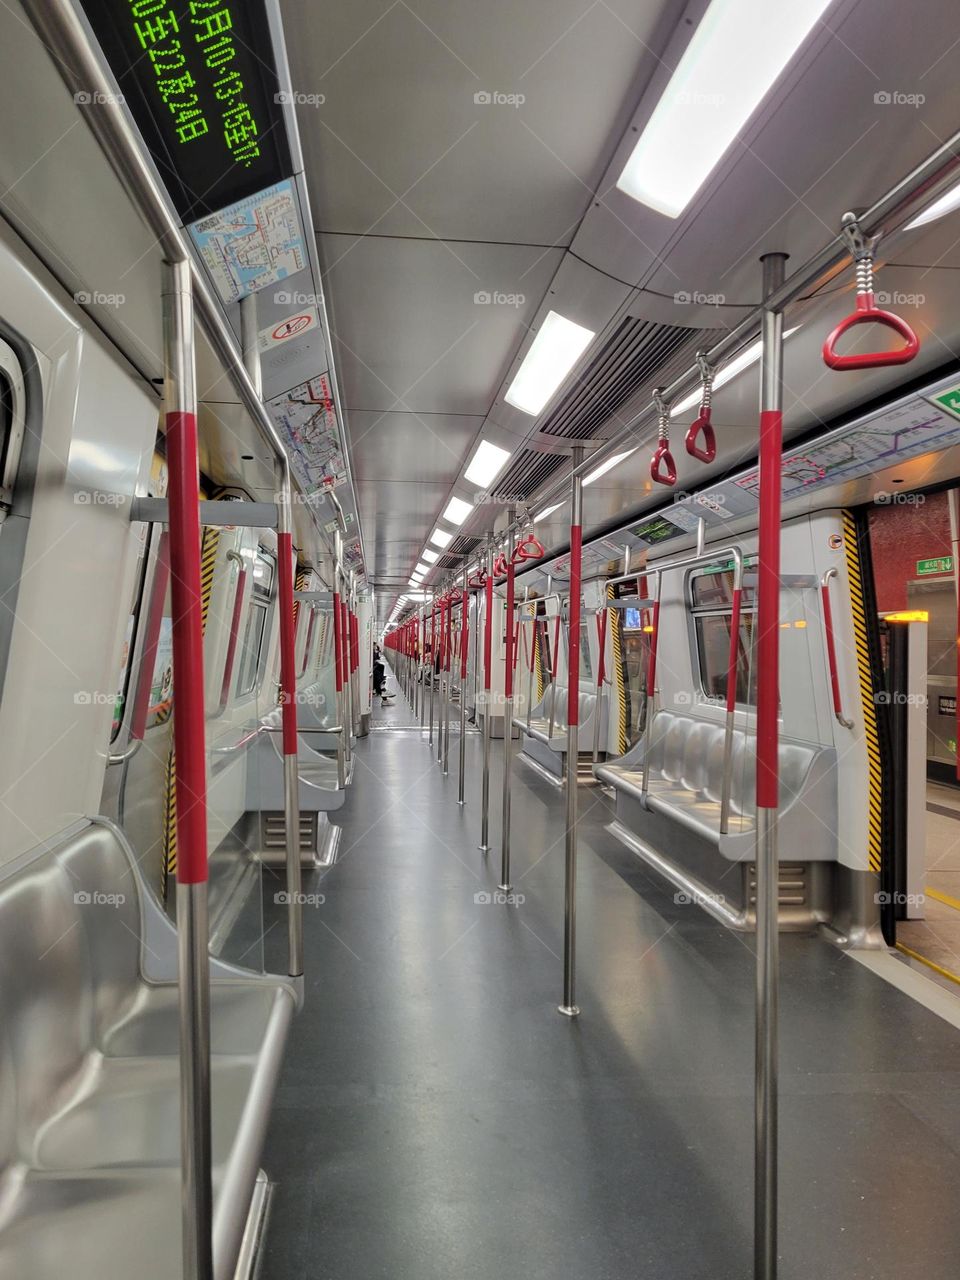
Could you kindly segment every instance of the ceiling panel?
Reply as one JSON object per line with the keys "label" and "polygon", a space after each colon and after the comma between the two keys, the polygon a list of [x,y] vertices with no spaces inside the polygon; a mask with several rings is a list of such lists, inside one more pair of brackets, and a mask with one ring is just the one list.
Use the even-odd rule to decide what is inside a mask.
{"label": "ceiling panel", "polygon": [[437,242],[322,236],[320,242],[327,286],[332,295],[336,348],[346,409],[381,412],[396,410],[484,415],[555,271],[562,251],[500,245],[448,245]]}
{"label": "ceiling panel", "polygon": [[464,453],[469,449],[483,422],[480,416],[442,414],[375,413],[350,410],[348,419],[354,468],[357,480],[441,481],[449,485],[459,470]]}
{"label": "ceiling panel", "polygon": [[317,228],[321,231],[516,241],[543,244],[568,243],[635,104],[639,81],[653,70],[664,12],[677,13],[678,0],[609,0],[587,6],[582,0],[486,0],[481,4],[452,4],[445,0],[355,0],[351,3],[314,2],[284,6],[294,90],[303,96],[298,115]]}

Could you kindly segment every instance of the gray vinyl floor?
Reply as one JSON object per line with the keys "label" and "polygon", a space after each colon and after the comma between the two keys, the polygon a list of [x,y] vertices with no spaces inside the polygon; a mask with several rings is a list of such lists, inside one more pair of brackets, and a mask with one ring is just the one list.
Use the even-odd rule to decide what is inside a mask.
{"label": "gray vinyl floor", "polygon": [[[452,736],[451,775],[444,779],[401,696],[392,707],[375,710],[374,732],[358,745],[355,786],[337,820],[344,826],[341,861],[303,887],[326,900],[305,912],[307,1001],[291,1035],[263,1163],[276,1185],[261,1261],[260,1280],[661,1280],[748,1280],[752,1273],[753,940],[732,933],[674,895],[604,831],[609,804],[597,789],[581,788],[578,1021],[560,1018],[563,883],[563,795],[520,762],[513,773],[514,906],[487,901],[499,881],[500,744],[495,744],[491,853],[478,850],[481,737],[467,735],[467,805],[456,805],[458,737]],[[822,940],[782,937],[780,1280],[957,1280],[960,1262],[960,1032]]]}

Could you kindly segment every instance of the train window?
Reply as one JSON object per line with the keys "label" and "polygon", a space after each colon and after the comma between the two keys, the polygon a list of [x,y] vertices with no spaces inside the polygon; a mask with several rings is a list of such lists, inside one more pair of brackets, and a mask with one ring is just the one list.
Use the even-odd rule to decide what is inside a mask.
{"label": "train window", "polygon": [[135,643],[138,624],[142,605],[147,563],[148,539],[145,537],[142,543],[134,577],[133,592],[127,622],[111,732],[111,743],[117,738],[122,725],[129,692],[129,687],[131,676],[131,665],[130,660]]}
{"label": "train window", "polygon": [[246,625],[243,638],[237,692],[238,697],[252,693],[257,686],[262,663],[264,644],[275,573],[275,560],[261,549],[257,554],[254,564],[252,586]]}
{"label": "train window", "polygon": [[12,505],[14,484],[17,472],[25,425],[25,389],[19,364],[13,349],[0,339],[0,522]]}
{"label": "train window", "polygon": [[[734,567],[725,565],[695,573],[690,580],[690,598],[701,690],[707,701],[722,703],[726,702],[730,652]],[[754,683],[751,679],[755,598],[752,585],[745,584],[742,595],[738,645],[736,704],[753,705],[755,701]]]}

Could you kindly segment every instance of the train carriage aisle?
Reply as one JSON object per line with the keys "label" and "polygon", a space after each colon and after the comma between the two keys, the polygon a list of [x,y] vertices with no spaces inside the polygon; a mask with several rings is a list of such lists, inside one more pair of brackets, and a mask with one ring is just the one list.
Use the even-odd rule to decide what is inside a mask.
{"label": "train carriage aisle", "polygon": [[960,187],[954,0],[7,0],[0,4],[0,1175],[0,1280],[956,1280],[960,1267]]}

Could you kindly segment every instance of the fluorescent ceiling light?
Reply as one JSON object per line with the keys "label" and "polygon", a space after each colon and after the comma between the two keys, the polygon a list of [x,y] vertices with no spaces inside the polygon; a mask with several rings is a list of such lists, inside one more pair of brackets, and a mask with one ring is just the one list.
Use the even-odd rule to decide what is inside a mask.
{"label": "fluorescent ceiling light", "polygon": [[545,318],[505,396],[505,401],[529,414],[538,415],[578,360],[596,333],[551,310]]}
{"label": "fluorescent ceiling light", "polygon": [[437,527],[431,534],[429,540],[433,544],[442,548],[446,548],[452,540],[454,535]]}
{"label": "fluorescent ceiling light", "polygon": [[[758,340],[714,374],[713,389],[715,391],[737,376],[760,359],[762,352],[762,340]],[[671,417],[675,417],[694,406],[699,406],[702,392],[699,388],[671,408]],[[784,341],[797,332],[800,326],[796,326],[783,334]]]}
{"label": "fluorescent ceiling light", "polygon": [[559,502],[545,509],[535,516],[535,523],[539,522],[546,519],[563,505],[563,503]]}
{"label": "fluorescent ceiling light", "polygon": [[428,547],[422,551],[422,559],[430,564],[434,564],[439,560],[440,556],[439,552],[434,551]]}
{"label": "fluorescent ceiling light", "polygon": [[583,479],[583,486],[587,486],[602,476],[636,451],[636,447],[613,455],[599,466]]}
{"label": "fluorescent ceiling light", "polygon": [[960,208],[960,183],[948,190],[913,220],[907,224],[904,230],[910,230],[934,221]]}
{"label": "fluorescent ceiling light", "polygon": [[675,218],[686,208],[827,8],[831,0],[790,0],[790,4],[775,4],[767,0],[712,0],[618,179],[617,186],[627,194],[668,217]]}
{"label": "fluorescent ceiling light", "polygon": [[444,519],[455,525],[461,525],[473,509],[473,505],[465,501],[454,496],[450,500],[443,514]]}
{"label": "fluorescent ceiling light", "polygon": [[412,576],[423,576],[429,571],[428,566],[420,562],[415,567]]}
{"label": "fluorescent ceiling light", "polygon": [[407,592],[404,597],[404,601],[417,603],[426,601],[429,597],[429,593],[421,591]]}
{"label": "fluorescent ceiling light", "polygon": [[481,487],[487,487],[502,470],[511,455],[510,451],[502,448],[486,440],[482,440],[471,463],[464,473],[464,479]]}

